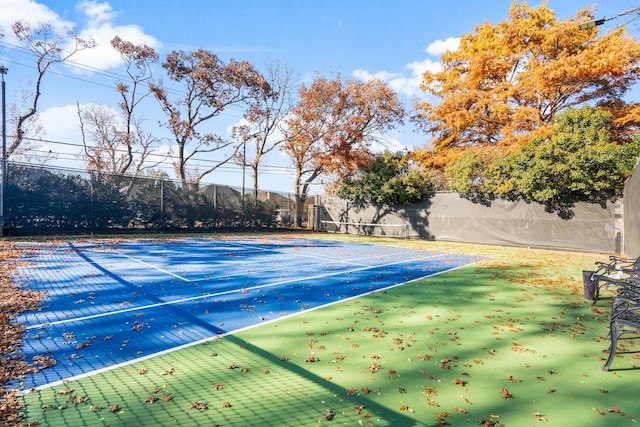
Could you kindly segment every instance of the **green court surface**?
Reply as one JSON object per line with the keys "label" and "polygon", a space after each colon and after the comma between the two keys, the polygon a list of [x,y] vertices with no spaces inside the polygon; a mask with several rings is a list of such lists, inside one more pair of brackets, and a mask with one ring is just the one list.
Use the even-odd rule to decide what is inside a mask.
{"label": "green court surface", "polygon": [[600,370],[606,356],[609,304],[606,297],[594,307],[583,297],[581,272],[607,256],[601,255],[417,241],[370,239],[331,235],[332,239],[488,256],[486,261],[286,318],[67,383],[24,395],[26,421],[44,426],[375,426],[500,425],[510,427],[537,426],[632,426],[640,417],[640,403],[636,393],[640,370],[636,368],[640,347],[627,339],[608,373]]}

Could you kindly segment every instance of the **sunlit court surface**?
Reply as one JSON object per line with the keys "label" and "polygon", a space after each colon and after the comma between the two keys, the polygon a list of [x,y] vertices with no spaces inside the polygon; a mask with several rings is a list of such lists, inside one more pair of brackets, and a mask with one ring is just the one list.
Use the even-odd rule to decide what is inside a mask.
{"label": "sunlit court surface", "polygon": [[17,278],[24,287],[47,292],[40,311],[24,313],[19,320],[28,328],[23,350],[29,360],[38,355],[48,355],[56,360],[56,365],[24,378],[19,387],[24,390],[47,387],[127,364],[295,314],[410,282],[479,261],[481,257],[376,245],[275,236],[260,237],[93,240],[84,240],[55,243],[28,243],[34,247],[17,272]]}

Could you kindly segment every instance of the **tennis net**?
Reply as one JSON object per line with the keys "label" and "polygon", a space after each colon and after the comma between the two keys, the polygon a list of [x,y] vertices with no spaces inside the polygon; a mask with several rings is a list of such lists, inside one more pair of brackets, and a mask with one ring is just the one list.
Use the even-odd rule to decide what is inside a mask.
{"label": "tennis net", "polygon": [[321,223],[321,230],[328,232],[348,234],[353,234],[369,236],[394,237],[409,239],[409,225],[405,224],[368,223],[343,222],[322,220]]}

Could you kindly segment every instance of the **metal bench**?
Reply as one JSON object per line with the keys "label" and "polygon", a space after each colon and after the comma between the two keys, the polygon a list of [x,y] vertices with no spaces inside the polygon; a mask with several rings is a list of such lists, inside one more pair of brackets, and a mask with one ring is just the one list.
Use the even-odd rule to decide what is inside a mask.
{"label": "metal bench", "polygon": [[608,351],[609,355],[605,363],[602,367],[603,371],[608,371],[611,363],[616,356],[617,344],[618,340],[623,334],[630,333],[640,333],[640,300],[635,298],[640,297],[640,293],[631,292],[628,290],[623,290],[618,297],[614,298],[612,304],[612,311],[609,317],[610,325],[609,333],[610,345]]}

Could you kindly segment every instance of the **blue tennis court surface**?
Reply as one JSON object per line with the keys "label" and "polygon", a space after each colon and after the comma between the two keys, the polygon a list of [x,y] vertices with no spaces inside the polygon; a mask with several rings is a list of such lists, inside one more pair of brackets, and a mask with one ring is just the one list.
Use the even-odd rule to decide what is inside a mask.
{"label": "blue tennis court surface", "polygon": [[17,270],[16,278],[24,287],[47,292],[41,310],[25,313],[17,320],[28,327],[23,348],[28,360],[37,355],[53,356],[57,363],[52,367],[26,377],[22,385],[24,389],[42,387],[167,351],[211,339],[221,335],[311,309],[411,281],[479,261],[479,257],[413,250],[403,248],[312,239],[275,237],[265,238],[238,237],[226,239],[190,238],[162,240],[75,241],[62,244],[36,244],[26,263]]}

